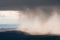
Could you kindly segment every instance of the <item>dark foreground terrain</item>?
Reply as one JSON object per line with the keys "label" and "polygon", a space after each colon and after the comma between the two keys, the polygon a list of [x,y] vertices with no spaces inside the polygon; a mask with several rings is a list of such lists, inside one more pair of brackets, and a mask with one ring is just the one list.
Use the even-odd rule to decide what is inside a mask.
{"label": "dark foreground terrain", "polygon": [[45,36],[39,35],[33,35],[35,36],[31,35],[30,35],[26,33],[19,31],[20,32],[16,31],[8,31],[6,32],[0,32],[0,40],[60,40],[60,36],[53,36],[43,35]]}

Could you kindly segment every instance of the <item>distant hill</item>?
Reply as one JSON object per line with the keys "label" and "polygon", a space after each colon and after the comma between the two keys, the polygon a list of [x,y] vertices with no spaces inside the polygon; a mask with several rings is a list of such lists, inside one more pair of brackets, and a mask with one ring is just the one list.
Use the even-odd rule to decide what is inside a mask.
{"label": "distant hill", "polygon": [[9,31],[16,30],[16,27],[19,25],[13,24],[0,24],[0,32],[5,31]]}
{"label": "distant hill", "polygon": [[0,24],[0,28],[16,28],[18,25],[19,24]]}

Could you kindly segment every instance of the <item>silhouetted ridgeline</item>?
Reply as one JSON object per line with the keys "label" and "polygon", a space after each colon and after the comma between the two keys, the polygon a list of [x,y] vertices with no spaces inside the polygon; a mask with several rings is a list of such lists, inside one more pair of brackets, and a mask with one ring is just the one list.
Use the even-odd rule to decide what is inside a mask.
{"label": "silhouetted ridgeline", "polygon": [[8,31],[4,32],[0,32],[0,40],[60,40],[60,36],[55,36],[43,35],[30,35],[27,33],[19,31]]}

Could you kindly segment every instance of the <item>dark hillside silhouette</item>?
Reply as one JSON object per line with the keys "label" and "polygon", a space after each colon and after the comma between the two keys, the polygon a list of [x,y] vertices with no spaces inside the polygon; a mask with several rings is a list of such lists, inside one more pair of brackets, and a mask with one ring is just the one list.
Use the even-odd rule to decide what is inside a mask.
{"label": "dark hillside silhouette", "polygon": [[55,36],[43,35],[30,35],[27,33],[19,31],[8,31],[4,32],[0,32],[0,40],[60,40],[60,36]]}

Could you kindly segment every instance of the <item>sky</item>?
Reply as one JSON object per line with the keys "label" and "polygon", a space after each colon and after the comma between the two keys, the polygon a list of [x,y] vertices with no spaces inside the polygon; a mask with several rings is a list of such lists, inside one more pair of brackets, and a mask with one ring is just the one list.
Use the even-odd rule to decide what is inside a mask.
{"label": "sky", "polygon": [[[60,9],[60,0],[0,0],[0,24],[19,24],[19,21],[18,20],[19,20],[19,17],[18,17],[18,11],[12,11],[12,10],[19,10],[19,11],[21,10],[24,11],[24,12],[21,13],[22,15],[20,17],[21,22],[20,23],[22,24],[18,27],[19,31],[21,29],[25,31],[27,27],[28,30],[27,31],[30,32],[32,30],[32,32],[37,32],[38,31],[38,34],[40,31],[38,31],[38,30],[40,30],[40,29],[42,30],[41,28],[39,28],[40,27],[41,22],[39,23],[39,21],[40,20],[39,17],[38,17],[33,20],[32,18],[32,21],[28,19],[28,18],[30,14],[33,14],[33,16],[31,18],[34,16],[39,15],[39,13],[40,11],[39,11],[39,8],[37,10],[36,15],[35,12],[32,12],[29,10],[27,12],[30,11],[30,12],[28,16],[28,13],[25,13],[25,11],[28,7],[29,9],[35,9],[36,7],[44,6],[41,8],[44,12],[41,13],[42,17],[40,16],[43,19],[44,18],[46,19],[46,18],[49,18],[49,17],[46,17],[46,18],[45,17],[46,15],[49,16],[51,13],[48,12],[53,11],[51,10],[52,8],[50,8],[51,6],[57,6],[59,10]],[[56,26],[56,24],[54,24],[54,22],[56,23],[56,22],[60,24],[60,21],[58,22],[58,20],[56,20],[58,18],[59,19],[57,16],[55,17],[56,14],[54,15],[53,16],[52,19],[49,19],[49,21],[47,22],[47,24],[44,25],[45,28],[45,25],[47,25],[48,24],[48,26],[46,28],[49,26],[50,27],[50,24],[53,26]],[[53,25],[52,25],[52,22],[53,22]],[[30,30],[30,27],[32,27]],[[44,13],[43,15],[42,13]],[[12,27],[11,25],[10,27]],[[25,27],[25,29],[23,27]],[[45,30],[43,30],[44,32]],[[50,23],[51,20],[51,23]],[[57,28],[58,29],[59,27]],[[55,29],[53,31],[56,32],[54,31]],[[47,6],[45,7],[45,6]],[[55,22],[55,21],[57,21]],[[23,25],[21,26],[21,25]],[[33,25],[31,26],[31,25]],[[28,27],[28,26],[30,26]],[[35,26],[33,27],[33,26]],[[37,27],[37,26],[39,26]],[[35,29],[33,30],[33,29]],[[37,30],[37,29],[39,29]],[[57,30],[57,31],[59,31]],[[9,11],[10,10],[10,11]],[[39,12],[38,11],[39,11]],[[58,14],[58,13],[57,13]],[[26,14],[26,15],[25,15]],[[26,15],[27,15],[27,16]],[[55,21],[54,20],[55,20]],[[44,22],[44,21],[43,21]],[[9,26],[9,25],[8,25]],[[59,26],[60,26],[60,25]],[[1,26],[0,26],[1,27]],[[22,28],[21,27],[22,27]],[[46,33],[46,32],[45,33]]]}
{"label": "sky", "polygon": [[28,7],[29,8],[33,8],[39,6],[60,6],[60,0],[0,0],[0,10],[14,10],[18,9],[22,10],[26,7],[27,8]]}
{"label": "sky", "polygon": [[0,24],[17,24],[18,22],[18,15],[17,11],[13,12],[15,11],[0,11]]}
{"label": "sky", "polygon": [[[18,15],[17,11],[0,11],[0,29],[2,27],[6,28],[10,27],[8,28],[12,27],[13,28],[14,26],[15,28],[18,23]],[[6,26],[7,25],[9,26]],[[7,27],[4,27],[5,26]]]}

